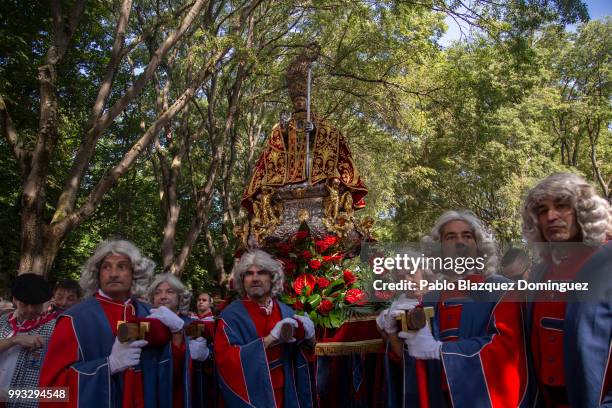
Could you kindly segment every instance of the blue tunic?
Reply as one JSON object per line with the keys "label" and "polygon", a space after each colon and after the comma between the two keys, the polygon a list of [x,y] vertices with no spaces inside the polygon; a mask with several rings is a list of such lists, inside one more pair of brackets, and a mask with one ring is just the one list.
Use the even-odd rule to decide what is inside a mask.
{"label": "blue tunic", "polygon": [[[448,394],[455,408],[484,408],[504,406],[511,401],[520,407],[528,407],[527,389],[528,375],[521,308],[518,303],[502,301],[503,292],[464,292],[464,297],[446,300],[444,305],[461,307],[460,319],[458,327],[444,331],[440,330],[439,300],[440,292],[430,292],[425,296],[424,305],[433,307],[435,312],[432,321],[432,334],[434,338],[443,341],[440,360],[426,360],[428,395],[419,395],[417,379],[416,360],[405,350],[403,355],[404,367],[401,401],[394,399],[397,394],[394,382],[388,379],[390,399],[387,406],[418,407],[421,398],[428,398],[430,408],[445,408],[449,406],[444,395],[443,372],[447,383]],[[486,282],[509,281],[504,277],[494,276],[488,278]],[[387,377],[391,375],[391,363],[387,357],[386,366]],[[503,372],[508,373],[505,378],[499,374]]]}
{"label": "blue tunic", "polygon": [[[588,291],[582,292],[573,292],[568,296],[565,317],[562,324],[563,340],[564,370],[567,394],[571,408],[588,408],[602,406],[612,406],[612,365],[611,361],[612,337],[612,243],[608,243],[599,248],[580,269],[575,278],[575,282],[584,282],[589,284]],[[548,265],[543,263],[534,269],[532,281],[540,281],[548,269]],[[531,306],[530,308],[526,327],[531,331],[532,325]],[[537,406],[545,406],[545,401],[541,398],[537,402]],[[541,393],[533,393],[541,397]]]}
{"label": "blue tunic", "polygon": [[[108,359],[115,339],[106,316],[98,300],[90,298],[65,311],[65,315],[71,318],[74,331],[79,346],[78,353],[79,360],[71,366],[78,372],[78,380],[79,406],[85,408],[94,408],[121,407],[124,390],[123,385],[123,375],[111,375],[108,365]],[[142,371],[143,377],[145,408],[172,408],[172,362],[170,345],[162,347],[154,347],[148,346],[143,348],[140,363],[135,369]],[[149,314],[150,306],[135,299],[131,299],[136,311],[136,316],[145,317]]]}
{"label": "blue tunic", "polygon": [[[253,407],[262,408],[275,407],[274,392],[270,376],[270,370],[264,345],[248,312],[241,301],[233,301],[221,314],[223,329],[231,345],[240,347],[240,363],[244,374],[243,387],[247,390],[249,398],[248,402],[237,396],[227,384],[220,371],[219,380],[221,392],[226,406],[232,408]],[[310,381],[309,365],[307,360],[296,343],[286,343],[283,348],[282,362],[284,371],[284,408],[308,408],[313,406],[313,391]],[[282,302],[276,301],[280,308],[282,318],[291,317],[295,314],[293,310]]]}

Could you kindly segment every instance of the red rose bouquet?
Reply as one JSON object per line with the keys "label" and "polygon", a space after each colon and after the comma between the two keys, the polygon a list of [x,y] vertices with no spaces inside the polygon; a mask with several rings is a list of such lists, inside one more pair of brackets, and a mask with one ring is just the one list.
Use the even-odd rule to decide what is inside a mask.
{"label": "red rose bouquet", "polygon": [[277,244],[275,254],[285,265],[286,290],[281,299],[301,314],[308,314],[315,324],[328,328],[336,328],[342,325],[346,318],[348,309],[362,305],[367,302],[367,295],[362,289],[356,273],[345,265],[344,252],[338,237],[329,235],[317,240],[312,237],[307,227],[303,224],[290,242]]}

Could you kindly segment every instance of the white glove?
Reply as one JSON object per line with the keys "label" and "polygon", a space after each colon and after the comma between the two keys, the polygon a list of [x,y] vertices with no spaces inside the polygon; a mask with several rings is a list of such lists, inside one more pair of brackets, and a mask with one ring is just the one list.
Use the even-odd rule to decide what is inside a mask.
{"label": "white glove", "polygon": [[390,310],[391,312],[400,311],[407,311],[413,309],[420,304],[418,300],[411,298],[407,298],[403,296],[395,300],[391,305]]}
{"label": "white glove", "polygon": [[[277,322],[270,332],[270,335],[276,339],[276,340],[280,340],[283,341],[281,338],[281,330],[283,325],[287,323],[291,325],[295,330],[298,326],[298,324],[296,320],[290,317],[287,317]],[[293,337],[292,337],[288,340],[285,341],[289,343],[294,342],[297,340]]]}
{"label": "white glove", "polygon": [[386,309],[382,311],[381,311],[377,317],[376,318],[376,323],[378,328],[388,333],[393,333],[395,329],[395,324],[393,327],[389,327],[388,323],[387,322],[389,313],[390,313],[390,309]]}
{"label": "white glove", "polygon": [[137,340],[130,343],[121,343],[116,337],[111,352],[108,358],[108,364],[111,375],[125,370],[130,367],[136,366],[139,362],[142,348],[149,343],[145,340]]}
{"label": "white glove", "polygon": [[189,341],[189,349],[190,355],[192,360],[205,361],[209,356],[210,352],[207,346],[207,340],[202,337],[198,337],[197,339]]}
{"label": "white glove", "polygon": [[407,347],[409,355],[417,359],[421,359],[425,360],[430,359],[440,359],[442,342],[434,339],[428,325],[415,332],[399,332],[398,337],[403,338]]}
{"label": "white glove", "polygon": [[310,318],[306,315],[297,315],[297,314],[292,317],[301,321],[304,328],[305,336],[306,339],[311,339],[315,337],[315,329],[314,324]]}
{"label": "white glove", "polygon": [[160,306],[159,308],[155,308],[151,309],[151,314],[146,317],[158,319],[173,333],[175,333],[183,329],[184,321],[175,313],[169,309],[165,306]]}
{"label": "white glove", "polygon": [[407,311],[415,308],[420,303],[415,299],[410,299],[402,296],[391,304],[391,307],[380,313],[376,320],[379,328],[390,334],[397,332],[397,328],[396,317]]}

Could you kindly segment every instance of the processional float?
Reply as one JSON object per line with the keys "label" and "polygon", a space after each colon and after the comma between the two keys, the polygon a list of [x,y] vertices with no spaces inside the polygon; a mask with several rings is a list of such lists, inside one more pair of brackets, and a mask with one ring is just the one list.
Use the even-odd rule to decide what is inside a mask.
{"label": "processional float", "polygon": [[[374,383],[384,377],[382,371],[383,342],[376,327],[376,307],[385,303],[369,301],[363,279],[364,265],[356,261],[363,247],[374,240],[371,232],[374,222],[371,217],[357,218],[355,213],[365,207],[364,198],[368,191],[355,164],[347,143],[339,130],[311,109],[312,64],[319,56],[319,46],[311,43],[288,67],[286,74],[288,93],[293,105],[293,112],[289,115],[283,111],[266,142],[265,147],[255,166],[241,202],[248,214],[247,221],[234,231],[239,241],[239,252],[251,248],[261,248],[273,254],[283,262],[287,286],[281,300],[293,307],[298,314],[308,314],[317,326],[315,353],[319,393],[330,387],[337,395],[318,395],[322,406],[337,405],[334,399],[346,392],[372,403],[383,386]],[[419,329],[427,320],[421,308],[412,313],[397,317],[400,330]],[[352,373],[342,387],[329,373],[336,370]]]}
{"label": "processional float", "polygon": [[[293,307],[298,314],[308,314],[315,323],[317,342],[315,348],[318,388],[339,388],[330,383],[329,375],[335,365],[349,364],[347,369],[353,373],[351,379],[353,394],[363,393],[362,374],[356,375],[356,367],[364,361],[365,355],[380,356],[382,341],[376,327],[374,313],[357,313],[366,309],[367,299],[355,266],[362,244],[372,239],[371,232],[373,221],[372,217],[357,218],[354,214],[365,206],[364,198],[368,192],[357,169],[345,139],[338,129],[311,109],[312,64],[319,55],[319,46],[312,44],[289,65],[286,74],[288,92],[294,108],[291,114],[281,113],[279,122],[275,125],[257,162],[241,201],[248,214],[248,220],[234,231],[239,241],[239,251],[257,247],[271,253],[283,262],[287,286],[281,300]],[[323,405],[332,405],[324,402],[325,397],[320,394],[319,399]],[[350,356],[361,356],[359,362]]]}

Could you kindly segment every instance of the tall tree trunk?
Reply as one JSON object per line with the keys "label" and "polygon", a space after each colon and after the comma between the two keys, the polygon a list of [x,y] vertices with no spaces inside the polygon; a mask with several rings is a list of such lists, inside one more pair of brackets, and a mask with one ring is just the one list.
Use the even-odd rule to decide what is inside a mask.
{"label": "tall tree trunk", "polygon": [[590,156],[593,173],[595,179],[599,185],[602,191],[604,197],[610,201],[610,190],[602,175],[598,162],[596,148],[600,130],[601,126],[599,120],[596,119],[592,127],[590,121],[587,124],[587,130],[589,134],[590,150]]}
{"label": "tall tree trunk", "polygon": [[55,247],[56,241],[47,242],[45,231],[46,226],[43,213],[46,202],[46,180],[48,172],[49,161],[58,139],[58,105],[56,89],[57,77],[57,66],[65,55],[69,43],[84,9],[84,1],[80,1],[75,4],[67,21],[58,1],[51,1],[51,8],[53,19],[53,41],[45,57],[45,65],[38,68],[38,78],[40,94],[40,110],[39,127],[36,143],[28,164],[20,166],[26,170],[21,199],[21,255],[19,264],[18,273],[29,273],[46,274],[47,266],[51,264],[49,251]]}
{"label": "tall tree trunk", "polygon": [[[162,177],[167,203],[167,211],[162,244],[162,255],[164,270],[179,276],[183,273],[189,256],[203,229],[206,228],[207,238],[212,255],[215,260],[215,267],[221,276],[225,275],[223,260],[223,251],[218,251],[212,242],[212,238],[207,227],[209,220],[209,212],[215,192],[214,186],[217,180],[220,166],[222,170],[222,180],[229,178],[229,174],[223,172],[227,169],[221,165],[227,152],[225,146],[229,137],[233,133],[236,121],[239,116],[239,105],[243,81],[247,74],[246,62],[243,57],[238,63],[235,79],[229,91],[227,114],[223,130],[219,132],[215,123],[214,112],[217,99],[217,76],[213,75],[210,88],[207,115],[201,115],[204,122],[201,128],[196,133],[200,136],[207,127],[212,151],[212,158],[208,171],[206,182],[193,197],[196,201],[196,208],[191,225],[177,255],[176,229],[180,212],[178,201],[177,189],[181,166],[191,141],[188,134],[189,130],[187,119],[181,129],[183,135],[181,147],[172,160],[172,166],[168,166],[165,177],[162,169]],[[254,27],[254,20],[251,13],[258,2],[254,2],[239,16],[241,22],[248,18],[249,22],[247,30],[247,44],[252,44],[252,35]],[[235,160],[235,144],[231,143],[229,155],[231,166]],[[228,241],[227,234],[222,233],[222,238],[224,242],[223,249],[227,247]],[[233,30],[242,30],[242,24],[235,24]],[[225,181],[222,186],[226,186]]]}

